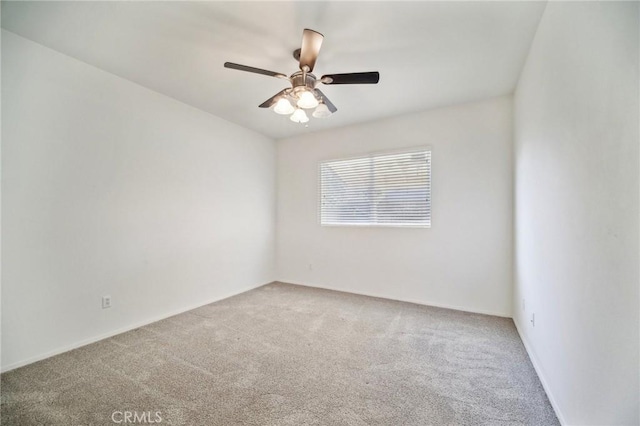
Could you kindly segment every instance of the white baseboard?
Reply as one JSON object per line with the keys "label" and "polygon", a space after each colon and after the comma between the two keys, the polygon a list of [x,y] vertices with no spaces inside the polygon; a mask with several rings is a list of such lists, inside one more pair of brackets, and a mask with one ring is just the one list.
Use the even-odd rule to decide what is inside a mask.
{"label": "white baseboard", "polygon": [[352,291],[328,286],[312,284],[306,284],[285,280],[278,280],[277,282],[307,287],[316,288],[335,291],[372,297],[411,303],[420,305],[436,307],[466,312],[507,318],[511,318],[511,313],[498,312],[492,311],[477,310],[459,306],[434,303],[428,301],[409,298],[392,298],[386,295],[369,292]]}
{"label": "white baseboard", "polygon": [[268,283],[246,287],[239,290],[230,292],[218,297],[190,306],[181,308],[177,310],[158,316],[106,333],[96,336],[68,345],[63,346],[51,351],[28,358],[2,367],[1,371],[2,373],[39,361],[52,357],[56,355],[94,343],[150,324],[200,307],[258,288],[271,283]]}
{"label": "white baseboard", "polygon": [[517,331],[538,376],[550,402],[561,425],[564,426],[568,425],[556,400],[543,373],[539,362],[531,349],[531,347],[521,331],[515,316],[513,319]]}

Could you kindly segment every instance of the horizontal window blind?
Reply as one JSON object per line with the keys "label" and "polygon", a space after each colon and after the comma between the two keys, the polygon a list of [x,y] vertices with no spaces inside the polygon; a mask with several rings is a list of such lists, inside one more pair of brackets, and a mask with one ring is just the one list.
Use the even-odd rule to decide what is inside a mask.
{"label": "horizontal window blind", "polygon": [[322,225],[364,225],[431,227],[431,151],[423,149],[410,152],[368,155],[363,157],[322,162],[320,166],[320,220]]}

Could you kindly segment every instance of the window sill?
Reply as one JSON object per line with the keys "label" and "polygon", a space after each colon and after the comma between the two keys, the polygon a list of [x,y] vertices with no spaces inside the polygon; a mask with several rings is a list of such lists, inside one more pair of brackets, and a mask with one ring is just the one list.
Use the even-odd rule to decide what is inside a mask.
{"label": "window sill", "polygon": [[345,224],[321,223],[320,226],[323,227],[343,227],[366,228],[411,228],[430,229],[432,225],[428,224]]}

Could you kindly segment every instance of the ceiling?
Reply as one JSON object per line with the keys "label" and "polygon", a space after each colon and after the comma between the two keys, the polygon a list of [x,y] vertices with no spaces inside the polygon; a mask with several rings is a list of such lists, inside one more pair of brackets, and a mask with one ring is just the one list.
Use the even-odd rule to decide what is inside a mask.
{"label": "ceiling", "polygon": [[[2,1],[2,27],[29,39],[151,89],[276,139],[447,105],[472,101],[512,93],[546,2],[167,2],[10,2]],[[288,118],[257,106],[288,85],[285,80],[223,68],[223,62],[229,61],[289,74],[299,69],[291,51],[299,47],[304,27],[323,33],[325,37],[314,72],[318,76],[331,73],[380,71],[379,85],[322,86],[321,90],[338,108],[338,112],[326,119],[312,119],[307,125],[292,123]]]}

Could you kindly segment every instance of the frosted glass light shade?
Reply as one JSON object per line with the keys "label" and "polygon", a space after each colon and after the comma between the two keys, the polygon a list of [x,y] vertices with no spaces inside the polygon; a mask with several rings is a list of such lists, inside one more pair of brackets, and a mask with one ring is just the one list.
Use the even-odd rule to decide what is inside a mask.
{"label": "frosted glass light shade", "polygon": [[299,109],[296,109],[292,115],[291,114],[290,120],[297,123],[305,123],[309,121],[309,119],[305,112],[301,109],[297,108]]}
{"label": "frosted glass light shade", "polygon": [[298,99],[297,105],[299,108],[303,108],[308,109],[317,107],[319,102],[318,101],[312,93],[308,91],[304,91],[300,96],[299,101]]}
{"label": "frosted glass light shade", "polygon": [[319,104],[312,114],[314,118],[324,118],[328,117],[332,114],[328,108],[325,104]]}
{"label": "frosted glass light shade", "polygon": [[280,98],[277,102],[275,107],[274,110],[277,114],[286,115],[290,114],[294,112],[294,108],[288,100],[284,98]]}

